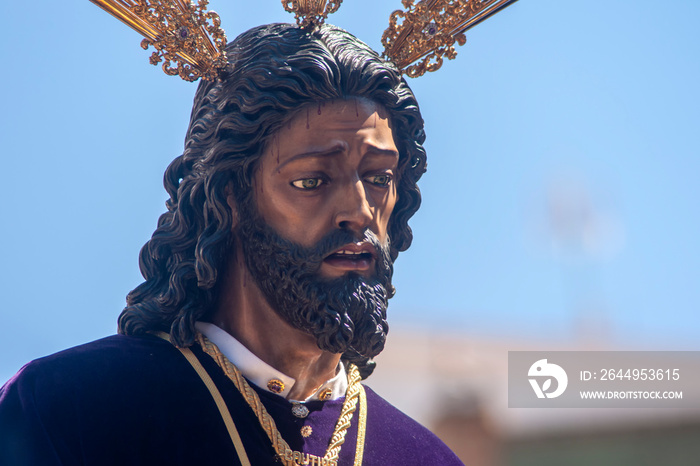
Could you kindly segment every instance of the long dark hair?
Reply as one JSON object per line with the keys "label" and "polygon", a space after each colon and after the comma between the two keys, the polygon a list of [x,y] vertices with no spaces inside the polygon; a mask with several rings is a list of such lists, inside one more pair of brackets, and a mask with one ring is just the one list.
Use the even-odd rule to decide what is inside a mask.
{"label": "long dark hair", "polygon": [[364,97],[383,105],[389,112],[396,145],[400,152],[397,193],[398,199],[389,224],[392,260],[411,245],[413,235],[407,222],[419,208],[421,197],[416,183],[426,169],[423,122],[415,97],[395,67],[381,58],[365,44],[341,29],[326,24],[310,33],[291,24],[273,24],[254,28],[242,34],[227,46],[229,66],[219,82],[201,82],[195,97],[184,153],[171,163],[164,174],[164,185],[170,197],[166,203],[167,211],[159,218],[157,229],[140,252],[140,269],[145,281],[128,294],[126,307],[119,316],[119,333],[138,334],[160,330],[168,332],[178,346],[190,346],[194,339],[194,323],[208,315],[216,297],[217,278],[233,245],[231,232],[232,214],[227,202],[227,187],[232,186],[238,203],[251,202],[253,174],[259,159],[272,136],[304,106],[331,100]]}

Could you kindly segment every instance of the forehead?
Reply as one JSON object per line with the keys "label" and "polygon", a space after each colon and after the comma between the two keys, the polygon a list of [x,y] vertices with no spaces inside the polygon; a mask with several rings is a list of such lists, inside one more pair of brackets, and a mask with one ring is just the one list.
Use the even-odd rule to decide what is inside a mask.
{"label": "forehead", "polygon": [[[298,144],[310,146],[325,145],[332,139],[339,138],[347,142],[355,140],[367,140],[370,144],[375,143],[380,146],[394,146],[392,126],[388,111],[383,106],[365,98],[351,98],[353,99],[331,100],[307,105],[294,114],[276,134],[277,141],[287,144]],[[395,149],[395,147],[386,147],[386,149]]]}

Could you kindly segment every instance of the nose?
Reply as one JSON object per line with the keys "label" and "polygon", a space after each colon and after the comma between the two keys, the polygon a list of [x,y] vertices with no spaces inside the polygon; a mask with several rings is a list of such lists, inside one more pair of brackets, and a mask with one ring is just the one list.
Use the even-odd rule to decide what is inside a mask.
{"label": "nose", "polygon": [[357,232],[362,232],[371,224],[373,217],[372,211],[367,197],[367,193],[363,182],[359,178],[349,182],[346,189],[341,190],[337,193],[338,203],[338,207],[335,216],[334,222],[337,227],[343,229],[348,229]]}

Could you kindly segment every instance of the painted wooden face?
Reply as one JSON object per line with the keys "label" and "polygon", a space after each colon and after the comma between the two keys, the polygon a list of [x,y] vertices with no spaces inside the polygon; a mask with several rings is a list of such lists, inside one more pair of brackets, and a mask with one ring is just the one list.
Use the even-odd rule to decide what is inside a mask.
{"label": "painted wooden face", "polygon": [[358,240],[339,249],[325,259],[319,272],[325,277],[340,277],[350,270],[365,275],[374,270],[376,251],[361,240],[366,229],[370,229],[382,243],[386,243],[389,220],[397,200],[396,181],[399,154],[394,139],[388,114],[382,106],[366,99],[330,101],[310,106],[302,110],[274,136],[262,157],[254,180],[256,205],[262,218],[284,238],[306,247],[313,245],[334,229],[345,229],[356,233]]}

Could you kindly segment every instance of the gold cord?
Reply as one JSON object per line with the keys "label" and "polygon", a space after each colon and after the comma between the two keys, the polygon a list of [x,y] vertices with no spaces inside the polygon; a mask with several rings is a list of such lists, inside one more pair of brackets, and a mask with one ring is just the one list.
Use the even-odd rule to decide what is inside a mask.
{"label": "gold cord", "polygon": [[363,386],[360,384],[361,389],[360,394],[360,410],[358,422],[358,428],[356,448],[355,459],[354,466],[360,466],[362,462],[364,449],[366,425],[367,409],[367,403],[366,394]]}
{"label": "gold cord", "polygon": [[333,466],[337,465],[339,453],[358,403],[358,399],[362,398],[360,417],[358,425],[358,442],[354,464],[359,466],[362,461],[366,421],[366,398],[359,371],[355,365],[350,365],[348,376],[349,385],[339,418],[337,422],[326,454],[321,458],[292,450],[282,437],[275,424],[260,400],[258,395],[250,386],[240,372],[207,337],[198,332],[196,338],[202,349],[214,359],[234,384],[256,415],[263,429],[269,437],[278,456],[283,463],[289,466],[295,466],[301,464],[309,464],[309,457],[313,464]]}

